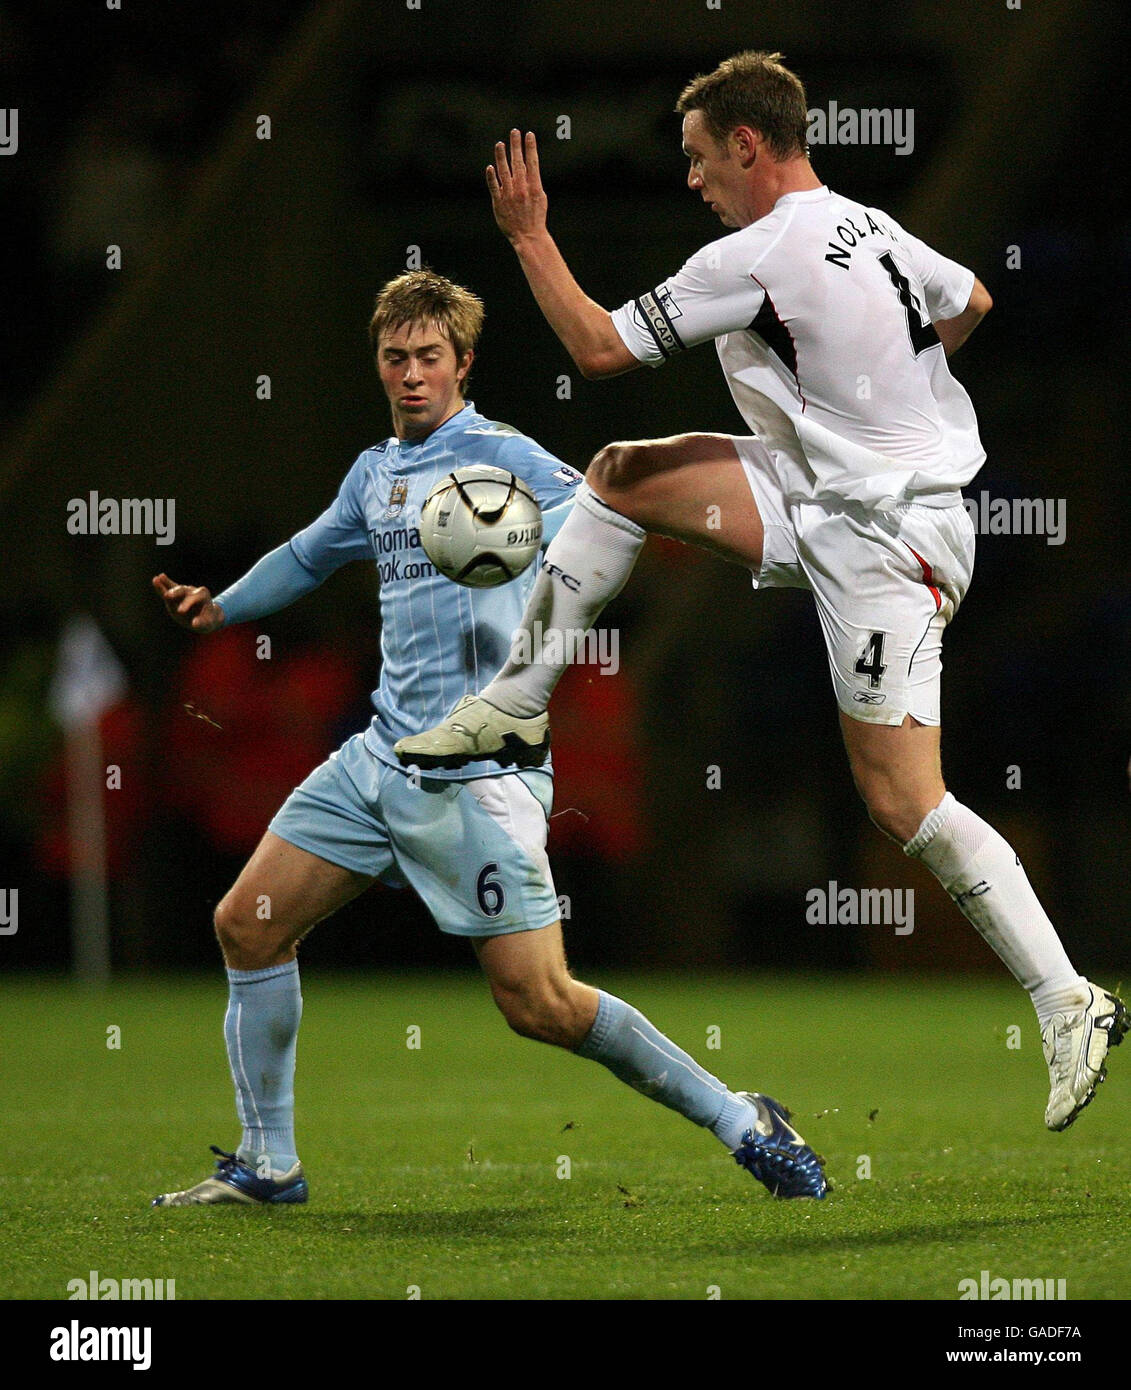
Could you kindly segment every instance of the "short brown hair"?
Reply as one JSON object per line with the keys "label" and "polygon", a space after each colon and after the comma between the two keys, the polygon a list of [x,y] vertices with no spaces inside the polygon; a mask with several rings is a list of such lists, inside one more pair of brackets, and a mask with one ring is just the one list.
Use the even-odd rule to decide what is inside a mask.
{"label": "short brown hair", "polygon": [[746,125],[762,133],[775,159],[783,160],[807,154],[807,99],[802,81],[783,64],[782,53],[750,50],[726,59],[710,74],[696,76],[682,91],[675,108],[681,115],[701,109],[706,127],[717,144],[722,145],[737,126]]}
{"label": "short brown hair", "polygon": [[484,304],[473,292],[428,269],[406,272],[387,282],[378,293],[368,329],[369,343],[376,358],[381,336],[406,324],[435,322],[447,336],[455,352],[457,362],[477,344],[484,318]]}

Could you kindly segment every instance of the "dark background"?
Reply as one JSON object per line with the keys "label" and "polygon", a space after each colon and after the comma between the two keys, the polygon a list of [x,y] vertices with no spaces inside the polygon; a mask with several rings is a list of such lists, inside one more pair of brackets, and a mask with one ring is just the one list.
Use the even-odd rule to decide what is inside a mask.
{"label": "dark background", "polygon": [[[1050,547],[1042,536],[980,536],[975,583],[947,640],[943,754],[949,786],[1014,842],[1081,970],[1124,961],[1131,638],[1124,489],[1129,228],[1126,203],[1125,7],[1063,0],[981,3],[702,4],[688,0],[369,3],[55,4],[0,0],[1,104],[19,109],[19,151],[0,160],[4,228],[0,467],[5,569],[0,594],[0,886],[19,889],[20,932],[0,940],[5,966],[65,966],[69,956],[61,734],[44,708],[60,630],[76,611],[93,615],[130,675],[129,696],[103,719],[104,761],[122,766],[122,789],[107,792],[115,966],[133,969],[216,962],[209,915],[290,787],[364,721],[377,664],[376,585],[369,567],[351,566],[293,609],[212,639],[194,639],[168,622],[148,583],[157,571],[219,591],[326,506],[355,455],[390,431],[364,332],[375,291],[412,256],[479,292],[488,310],[470,397],[579,468],[607,441],[699,429],[744,433],[711,348],[604,384],[584,382],[542,319],[491,214],[482,172],[495,140],[516,123],[538,132],[553,232],[584,289],[610,309],[666,276],[721,228],[688,190],[673,100],[689,77],[744,47],[778,48],[806,82],[810,106],[914,108],[915,148],[815,147],[815,169],[838,192],[882,207],[982,278],[997,305],[952,366],[975,400],[989,460],[968,493],[1067,500],[1067,543]],[[816,616],[803,593],[753,593],[743,571],[655,539],[606,621],[621,628],[622,675],[571,672],[553,707],[558,789],[550,846],[574,964],[987,968],[994,960],[938,889],[871,826],[850,785]],[[442,937],[413,897],[376,888],[311,936],[304,959],[384,966],[462,961],[467,947]],[[833,879],[843,885],[916,887],[916,933],[808,925],[805,892]],[[66,502],[88,494],[176,499],[176,539],[68,535]],[[271,661],[255,658],[258,634],[272,637]],[[211,714],[221,729],[185,714],[186,701]],[[122,247],[122,269],[106,269],[107,246]]]}

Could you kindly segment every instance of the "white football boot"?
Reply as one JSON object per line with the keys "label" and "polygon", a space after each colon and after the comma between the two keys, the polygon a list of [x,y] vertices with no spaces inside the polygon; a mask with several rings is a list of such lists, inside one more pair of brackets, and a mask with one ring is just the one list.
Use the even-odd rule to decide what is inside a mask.
{"label": "white football boot", "polygon": [[1042,1031],[1044,1057],[1049,1066],[1051,1089],[1044,1122],[1050,1130],[1061,1131],[1067,1128],[1094,1097],[1096,1088],[1106,1077],[1105,1059],[1110,1048],[1120,1043],[1131,1025],[1131,1016],[1122,1001],[1113,994],[1089,982],[1090,1002],[1084,1010],[1055,1013]]}
{"label": "white football boot", "polygon": [[476,695],[470,694],[461,699],[442,723],[420,734],[400,739],[393,748],[401,764],[416,766],[423,770],[434,768],[455,769],[474,761],[489,760],[504,766],[532,767],[544,764],[550,745],[548,715],[543,713],[532,718],[521,718],[505,713]]}

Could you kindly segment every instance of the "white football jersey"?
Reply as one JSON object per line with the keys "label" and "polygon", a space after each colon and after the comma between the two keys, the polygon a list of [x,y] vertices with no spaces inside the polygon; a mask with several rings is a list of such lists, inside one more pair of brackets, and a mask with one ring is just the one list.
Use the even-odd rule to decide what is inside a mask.
{"label": "white football jersey", "polygon": [[948,505],[986,459],[970,398],[951,373],[932,321],[958,316],[968,305],[975,276],[908,233],[888,215],[822,188],[783,195],[767,216],[702,248],[669,280],[623,305],[611,315],[619,335],[636,359],[656,366],[681,350],[713,338],[735,403],[753,433],[782,460],[788,494],[800,498],[834,497],[884,509],[903,500]]}

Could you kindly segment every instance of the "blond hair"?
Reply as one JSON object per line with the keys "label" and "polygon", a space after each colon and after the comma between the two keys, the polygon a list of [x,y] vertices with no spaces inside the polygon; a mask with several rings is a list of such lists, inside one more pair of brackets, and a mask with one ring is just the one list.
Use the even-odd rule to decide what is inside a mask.
{"label": "blond hair", "polygon": [[385,284],[378,294],[368,328],[369,343],[376,358],[381,336],[407,324],[435,323],[452,344],[458,362],[477,344],[484,318],[484,304],[474,293],[430,270],[422,269],[403,273]]}

